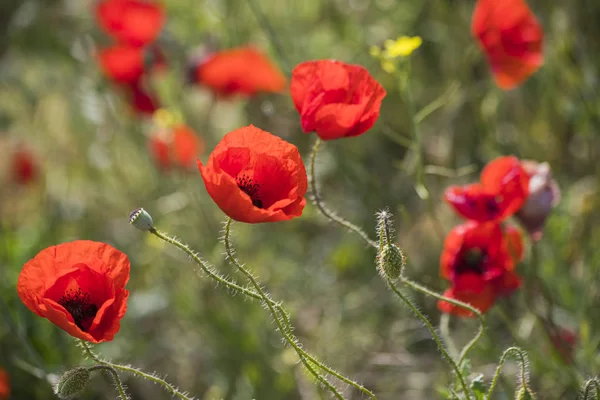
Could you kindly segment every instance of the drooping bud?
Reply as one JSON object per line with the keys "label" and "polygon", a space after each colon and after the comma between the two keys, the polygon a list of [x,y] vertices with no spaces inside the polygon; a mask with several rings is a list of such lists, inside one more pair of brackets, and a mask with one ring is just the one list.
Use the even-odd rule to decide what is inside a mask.
{"label": "drooping bud", "polygon": [[379,247],[376,261],[379,272],[384,278],[395,279],[401,275],[405,264],[405,256],[397,245],[393,241],[393,235],[394,231],[393,226],[392,214],[386,209],[377,213],[379,243]]}
{"label": "drooping bud", "polygon": [[527,387],[525,386],[521,386],[518,391],[517,391],[515,396],[515,400],[535,400],[535,396],[533,392]]}
{"label": "drooping bud", "polygon": [[151,231],[153,228],[153,220],[149,213],[148,213],[141,207],[134,210],[130,213],[129,222],[131,224],[138,229],[144,231]]}
{"label": "drooping bud", "polygon": [[55,387],[55,392],[60,399],[69,399],[78,395],[85,389],[90,378],[90,372],[88,368],[84,367],[78,367],[63,373]]}
{"label": "drooping bud", "polygon": [[550,166],[547,162],[541,163],[529,160],[521,161],[521,164],[530,178],[529,183],[529,194],[525,203],[515,215],[531,236],[533,240],[539,240],[542,236],[542,231],[547,217],[560,200],[560,191],[556,182],[552,177]]}

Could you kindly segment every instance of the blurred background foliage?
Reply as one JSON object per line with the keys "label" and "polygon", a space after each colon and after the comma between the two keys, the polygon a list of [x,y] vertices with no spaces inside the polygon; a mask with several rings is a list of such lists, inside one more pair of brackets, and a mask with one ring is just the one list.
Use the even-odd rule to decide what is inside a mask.
{"label": "blurred background foliage", "polygon": [[[250,99],[216,100],[203,88],[185,85],[186,56],[209,41],[223,48],[254,44],[268,52],[288,76],[294,65],[307,59],[332,58],[365,65],[388,91],[377,126],[360,137],[326,143],[318,159],[319,180],[326,203],[374,236],[374,213],[387,205],[396,216],[398,242],[408,257],[407,275],[441,292],[446,286],[437,273],[442,243],[426,201],[416,195],[413,178],[414,154],[405,144],[411,130],[406,107],[395,82],[369,55],[369,46],[403,35],[420,35],[425,43],[413,54],[411,82],[418,110],[439,98],[442,105],[421,124],[432,210],[445,233],[460,221],[440,199],[446,186],[474,181],[483,165],[497,156],[509,154],[550,163],[562,191],[562,201],[549,220],[543,240],[537,245],[541,259],[533,277],[530,256],[516,270],[529,278],[521,289],[488,312],[486,334],[472,354],[473,371],[490,378],[504,349],[516,343],[529,353],[532,386],[542,399],[575,399],[581,380],[598,374],[600,237],[600,110],[598,64],[600,3],[590,0],[565,2],[529,1],[545,30],[545,66],[519,89],[504,93],[493,85],[486,62],[469,33],[473,1],[311,0],[167,0],[168,21],[159,43],[167,54],[168,70],[151,78],[163,106],[179,111],[207,144],[203,159],[226,132],[251,123],[296,144],[306,158],[314,137],[303,134],[289,95],[261,95]],[[134,116],[115,88],[100,73],[94,53],[108,39],[96,28],[90,0],[2,0],[0,7],[0,283],[0,365],[10,372],[14,399],[55,399],[44,374],[56,374],[85,362],[70,336],[24,308],[14,289],[22,265],[46,246],[77,239],[104,241],[127,253],[132,263],[129,309],[116,340],[96,347],[103,356],[158,373],[202,399],[327,399],[303,372],[293,351],[284,348],[269,316],[258,303],[232,296],[197,274],[186,256],[128,225],[128,211],[143,205],[153,216],[158,228],[179,236],[225,273],[235,274],[224,260],[219,236],[224,216],[207,194],[197,171],[160,171],[148,153],[147,138],[156,129],[151,119]],[[451,378],[424,326],[389,292],[375,271],[374,252],[353,235],[329,223],[309,203],[302,218],[283,223],[255,225],[234,224],[234,238],[239,257],[253,269],[277,300],[282,300],[292,314],[296,332],[307,349],[374,391],[380,399],[434,399]],[[34,152],[41,174],[33,184],[21,187],[10,181],[7,164],[12,147],[24,144]],[[571,364],[553,347],[532,311],[550,313],[557,324],[578,334]],[[150,383],[125,377],[133,399],[168,399],[168,395]],[[108,381],[97,376],[81,399],[112,399],[116,397]],[[476,321],[451,319],[452,336],[459,345],[469,340],[476,328]],[[508,363],[497,399],[513,398],[516,364]],[[438,323],[436,300],[413,294],[423,311]],[[533,279],[541,279],[552,297],[552,305],[542,299]],[[347,388],[346,398],[362,398]]]}

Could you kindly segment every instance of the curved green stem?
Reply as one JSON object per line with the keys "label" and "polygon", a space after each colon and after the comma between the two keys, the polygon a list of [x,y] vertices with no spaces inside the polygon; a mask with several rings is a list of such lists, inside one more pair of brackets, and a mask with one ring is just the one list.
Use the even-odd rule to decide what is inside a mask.
{"label": "curved green stem", "polygon": [[[257,292],[239,285],[215,271],[208,263],[201,258],[188,246],[182,243],[177,239],[157,230],[153,228],[150,232],[162,240],[175,246],[186,253],[207,275],[219,283],[231,290],[248,296],[258,300],[264,301],[261,295]],[[313,357],[307,353],[302,357],[344,382],[359,389],[367,390],[362,386],[338,373]],[[282,318],[286,323],[288,327],[290,326],[289,319],[284,309],[276,302],[269,298],[267,298],[270,305],[278,310],[283,317]],[[307,368],[310,371],[313,367],[309,365]],[[288,332],[291,332],[291,328],[288,328]],[[319,380],[326,386],[325,382]]]}
{"label": "curved green stem", "polygon": [[403,283],[415,290],[438,299],[468,310],[474,314],[478,318],[479,324],[479,329],[475,336],[464,346],[459,355],[459,359],[458,364],[461,365],[472,348],[481,338],[485,330],[485,323],[484,318],[480,311],[469,304],[444,296],[410,280],[401,275],[400,279]]}
{"label": "curved green stem", "polygon": [[108,372],[112,379],[121,400],[129,400],[130,398],[126,393],[125,389],[116,371],[113,367],[105,365],[98,365],[88,368],[88,371],[103,370]]}
{"label": "curved green stem", "polygon": [[[585,383],[583,394],[583,400],[596,400],[600,400],[600,380],[595,377],[590,379]],[[590,396],[592,392],[593,389],[595,392],[595,398],[593,399]]]}
{"label": "curved green stem", "polygon": [[[294,349],[305,366],[310,363],[305,362],[308,360],[320,368],[335,376],[344,382],[349,384],[367,395],[373,399],[377,399],[372,392],[355,382],[343,376],[321,363],[308,353],[302,349],[297,340],[291,332],[291,328],[289,324],[289,320],[287,313],[279,303],[275,303],[263,289],[251,272],[246,269],[235,257],[230,238],[232,219],[228,218],[225,226],[224,241],[228,260],[241,272],[246,276],[259,294],[271,313],[279,330],[288,344]],[[327,386],[330,391],[337,397],[341,399],[343,398],[339,392],[323,377],[313,369],[307,366],[307,368],[316,378]],[[285,322],[283,325],[278,316],[277,311],[283,316]]]}
{"label": "curved green stem", "polygon": [[511,347],[505,350],[501,358],[493,378],[489,389],[485,397],[486,400],[489,400],[497,383],[502,367],[508,355],[512,353],[516,355],[519,359],[521,366],[521,383],[523,387],[527,388],[527,374],[526,370],[527,360],[527,356],[524,351],[517,347]]}
{"label": "curved green stem", "polygon": [[317,185],[315,167],[316,157],[322,142],[320,138],[317,138],[313,146],[310,156],[309,171],[310,185],[314,203],[323,215],[330,220],[355,233],[366,243],[373,248],[377,248],[377,243],[369,238],[368,234],[362,230],[362,229],[341,217],[331,210],[326,207],[319,193]]}
{"label": "curved green stem", "polygon": [[118,370],[132,374],[151,381],[162,386],[167,391],[173,395],[183,400],[192,400],[192,398],[187,396],[172,385],[164,380],[152,374],[146,373],[138,369],[131,367],[117,364],[101,359],[95,354],[93,352],[90,345],[81,339],[80,343],[85,355],[89,356],[94,361],[99,364]]}
{"label": "curved green stem", "polygon": [[196,254],[192,249],[175,238],[169,236],[153,228],[149,231],[162,240],[177,247],[188,255],[208,276],[229,289],[241,293],[258,300],[262,300],[260,294],[249,289],[241,286],[220,274],[211,267],[210,264],[205,261]]}
{"label": "curved green stem", "polygon": [[429,320],[407,296],[403,294],[401,290],[397,288],[392,280],[388,279],[387,282],[390,287],[396,294],[427,327],[440,352],[450,365],[454,371],[457,378],[458,379],[466,399],[471,399],[470,392],[458,365],[446,350],[434,327]]}
{"label": "curved green stem", "polygon": [[446,313],[442,313],[440,320],[440,332],[441,336],[446,344],[448,348],[449,353],[451,354],[453,358],[458,358],[459,354],[455,344],[451,337],[449,325],[450,319],[450,314]]}

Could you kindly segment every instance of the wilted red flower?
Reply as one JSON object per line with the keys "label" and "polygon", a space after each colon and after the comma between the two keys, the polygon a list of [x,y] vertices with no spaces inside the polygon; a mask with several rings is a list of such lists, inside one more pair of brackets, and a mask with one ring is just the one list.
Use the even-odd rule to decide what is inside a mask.
{"label": "wilted red flower", "polygon": [[116,45],[112,47],[100,50],[99,55],[99,59],[102,70],[107,77],[113,81],[123,84],[132,84],[138,82],[144,73],[145,68],[144,61],[144,49],[125,45]]}
{"label": "wilted red flower", "polygon": [[252,96],[259,92],[279,92],[284,89],[286,82],[285,76],[267,57],[256,49],[251,47],[242,47],[213,53],[198,62],[194,62],[191,68],[193,81],[205,85],[220,96],[229,96],[238,94],[248,96]]}
{"label": "wilted red flower", "polygon": [[208,192],[222,211],[234,220],[250,223],[272,222],[288,220],[301,215],[306,202],[304,196],[307,189],[307,175],[297,147],[252,125],[228,133],[221,141],[210,155],[206,167],[198,159],[198,166]]}
{"label": "wilted red flower", "polygon": [[184,168],[189,168],[194,165],[197,156],[204,151],[204,142],[198,137],[192,129],[184,125],[180,125],[170,129],[166,129],[159,132],[152,136],[149,141],[149,146],[153,157],[159,166],[164,169],[168,169],[176,166]]}
{"label": "wilted red flower", "polygon": [[552,343],[562,359],[567,364],[572,364],[574,360],[574,354],[575,349],[578,339],[578,335],[574,332],[566,328],[558,327],[557,330],[550,332],[550,339]]}
{"label": "wilted red flower", "polygon": [[[512,246],[518,248],[521,244],[518,232],[510,230],[506,233],[502,232],[500,225],[494,222],[479,223],[474,221],[469,221],[452,229],[446,239],[440,261],[440,269],[442,277],[451,281],[451,286],[443,295],[466,302],[484,313],[491,307],[498,296],[508,294],[520,286],[520,278],[513,272],[515,261],[508,250]],[[470,311],[443,301],[439,301],[438,308],[443,311],[461,316],[473,316]],[[510,245],[506,242],[505,237],[510,240]]]}
{"label": "wilted red flower", "polygon": [[472,33],[478,40],[480,46],[486,54],[489,63],[496,83],[502,89],[512,89],[520,84],[541,67],[543,60],[542,48],[543,34],[542,28],[524,0],[478,0],[472,18]]}
{"label": "wilted red flower", "polygon": [[525,160],[520,163],[530,178],[529,183],[529,194],[524,204],[515,215],[521,223],[530,234],[533,240],[539,240],[542,236],[542,231],[547,217],[560,200],[560,191],[556,182],[552,177],[551,170],[548,163],[540,163],[528,160]]}
{"label": "wilted red flower", "polygon": [[129,292],[124,288],[129,279],[130,263],[125,254],[104,243],[83,240],[79,240],[46,248],[25,264],[19,276],[17,287],[20,298],[27,307],[38,315],[48,319],[74,337],[94,343],[110,341],[119,330],[121,318],[125,315]]}
{"label": "wilted red flower", "polygon": [[11,389],[10,385],[9,376],[7,372],[4,369],[0,368],[0,400],[8,399],[10,397]]}
{"label": "wilted red flower", "polygon": [[444,194],[445,200],[463,217],[478,221],[500,221],[515,213],[524,203],[528,195],[529,177],[521,165],[520,161],[515,156],[506,156],[497,158],[488,164],[481,173],[480,181],[482,182],[461,187],[455,186],[447,188]]}
{"label": "wilted red flower", "polygon": [[139,0],[104,0],[97,4],[95,11],[97,20],[100,26],[110,35],[120,42],[135,46],[144,46],[153,42],[158,36],[164,23],[165,15],[163,7],[159,4],[154,2]]}
{"label": "wilted red flower", "polygon": [[126,86],[127,94],[131,108],[135,113],[145,115],[152,115],[159,107],[158,100],[154,98],[153,94],[148,91],[140,81]]}
{"label": "wilted red flower", "polygon": [[374,124],[379,116],[381,103],[386,94],[385,90],[369,73],[366,69],[358,65],[353,65],[331,60],[307,61],[298,65],[293,69],[290,91],[295,106],[301,117],[301,125],[305,133],[315,131],[322,140],[330,140],[360,135],[370,129]]}
{"label": "wilted red flower", "polygon": [[38,170],[34,155],[28,150],[23,147],[18,149],[12,154],[11,165],[11,176],[13,181],[21,185],[26,185],[32,182],[37,178]]}

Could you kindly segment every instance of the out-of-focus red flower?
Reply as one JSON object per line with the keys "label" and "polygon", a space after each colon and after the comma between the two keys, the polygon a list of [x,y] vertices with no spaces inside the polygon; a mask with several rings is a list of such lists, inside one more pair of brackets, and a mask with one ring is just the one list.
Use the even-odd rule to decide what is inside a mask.
{"label": "out-of-focus red flower", "polygon": [[80,240],[46,248],[25,264],[19,276],[17,286],[18,294],[25,305],[38,315],[48,319],[74,337],[94,343],[112,340],[120,327],[120,320],[125,315],[129,292],[124,288],[129,279],[130,263],[125,254],[106,244],[92,241]]}
{"label": "out-of-focus red flower", "polygon": [[520,230],[515,227],[511,225],[507,225],[504,229],[504,236],[507,246],[507,248],[514,262],[516,263],[522,260],[524,255],[524,246],[522,236]]}
{"label": "out-of-focus red flower", "polygon": [[12,154],[11,165],[11,177],[14,182],[21,185],[26,185],[35,181],[39,173],[37,163],[33,154],[26,148],[23,147],[18,149]]}
{"label": "out-of-focus red flower", "polygon": [[241,47],[212,53],[198,62],[194,62],[192,66],[193,81],[204,85],[220,96],[242,95],[252,96],[259,92],[280,92],[285,88],[286,82],[285,76],[266,56],[256,49],[251,47]]}
{"label": "out-of-focus red flower", "polygon": [[[468,291],[458,291],[452,287],[448,288],[443,294],[444,296],[452,299],[461,301],[470,305],[483,313],[487,312],[491,308],[495,301],[496,295],[492,285],[486,285],[481,292]],[[443,312],[462,317],[473,317],[476,315],[467,309],[450,303],[446,301],[440,300],[438,303],[438,309]]]}
{"label": "out-of-focus red flower", "polygon": [[543,39],[543,32],[542,28],[524,0],[478,0],[473,14],[471,30],[485,53],[492,70],[496,84],[501,88],[506,90],[514,88],[520,84],[541,67],[543,63],[542,43]]}
{"label": "out-of-focus red flower", "polygon": [[0,368],[0,400],[5,400],[9,399],[11,391],[9,376],[7,372],[4,369]]}
{"label": "out-of-focus red flower", "polygon": [[453,228],[446,238],[440,261],[440,271],[442,277],[451,281],[454,288],[459,291],[469,290],[478,293],[483,290],[487,282],[499,277],[507,271],[512,270],[515,264],[508,251],[500,225],[494,222],[480,223],[469,221]]}
{"label": "out-of-focus red flower", "polygon": [[293,69],[290,91],[295,106],[301,117],[301,125],[305,133],[315,131],[322,140],[330,140],[360,135],[370,129],[379,117],[381,103],[386,94],[385,90],[369,73],[366,69],[358,65],[352,65],[330,60],[307,61],[298,65]]}
{"label": "out-of-focus red flower", "polygon": [[138,114],[145,115],[152,115],[159,107],[158,100],[155,99],[154,95],[145,88],[142,83],[138,81],[130,85],[125,86],[130,105],[133,111]]}
{"label": "out-of-focus red flower", "polygon": [[578,339],[578,335],[574,332],[570,330],[565,328],[560,327],[555,331],[551,331],[550,338],[552,343],[562,359],[567,364],[572,364],[574,361],[574,353],[577,343]]}
{"label": "out-of-focus red flower", "polygon": [[307,177],[305,168],[297,147],[269,133],[250,125],[228,133],[210,154],[208,162],[204,166],[198,159],[198,166],[208,193],[225,214],[235,220],[250,223],[272,222],[288,220],[301,215],[306,202],[304,196],[307,189]]}
{"label": "out-of-focus red flower", "polygon": [[97,20],[100,26],[111,36],[115,38],[119,42],[139,47],[147,45],[155,41],[161,30],[165,20],[165,13],[163,7],[159,4],[155,2],[139,0],[104,0],[97,4],[95,11]]}
{"label": "out-of-focus red flower", "polygon": [[479,221],[500,221],[515,213],[524,203],[529,193],[529,177],[521,165],[520,161],[515,156],[507,156],[497,158],[488,164],[481,173],[480,182],[462,187],[454,186],[447,188],[444,194],[445,200],[462,216],[468,219]]}
{"label": "out-of-focus red flower", "polygon": [[150,138],[149,145],[152,155],[158,165],[164,169],[169,169],[175,166],[183,168],[189,168],[193,166],[197,156],[204,151],[204,142],[198,137],[192,129],[184,125],[180,125],[170,129],[162,130]]}
{"label": "out-of-focus red flower", "polygon": [[126,45],[116,45],[112,47],[100,50],[99,55],[99,59],[102,70],[109,79],[120,84],[133,84],[139,81],[143,74],[145,69],[144,58],[144,49]]}
{"label": "out-of-focus red flower", "polygon": [[551,169],[548,163],[539,163],[535,161],[525,160],[520,163],[530,178],[529,183],[529,194],[524,204],[515,215],[531,236],[533,240],[539,240],[542,236],[542,232],[546,219],[552,210],[560,202],[560,190],[556,182],[552,177]]}
{"label": "out-of-focus red flower", "polygon": [[[519,232],[511,229],[504,234],[500,225],[494,222],[479,223],[474,221],[469,221],[452,229],[446,239],[440,261],[441,276],[451,282],[451,287],[444,292],[445,296],[468,303],[482,312],[486,312],[491,307],[498,296],[507,295],[519,287],[522,280],[513,272],[515,261],[510,250],[518,254],[521,245]],[[441,311],[467,317],[474,315],[468,310],[451,304],[445,301],[438,301],[438,307]]]}

